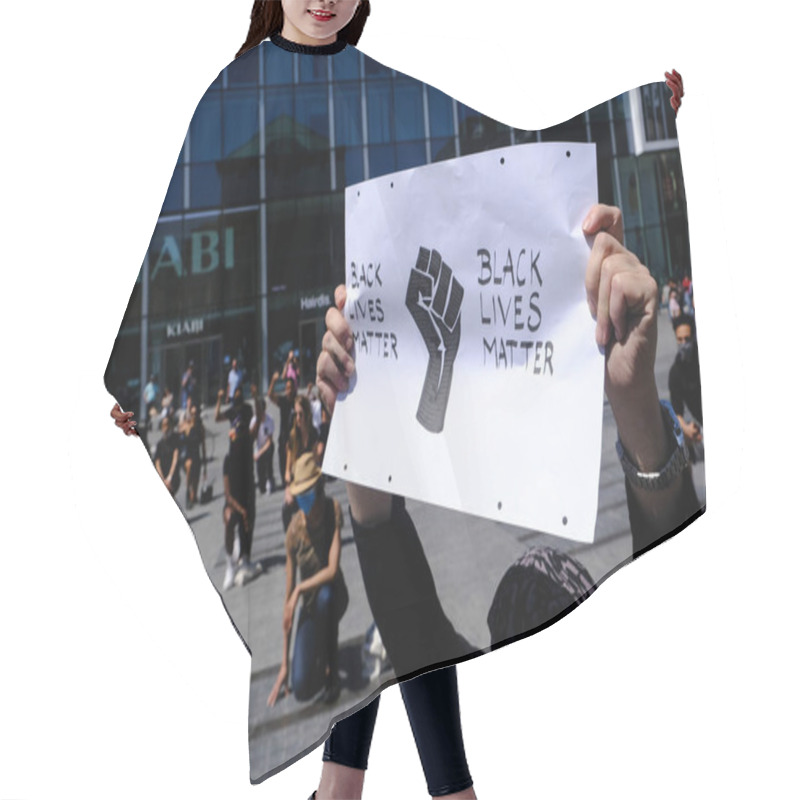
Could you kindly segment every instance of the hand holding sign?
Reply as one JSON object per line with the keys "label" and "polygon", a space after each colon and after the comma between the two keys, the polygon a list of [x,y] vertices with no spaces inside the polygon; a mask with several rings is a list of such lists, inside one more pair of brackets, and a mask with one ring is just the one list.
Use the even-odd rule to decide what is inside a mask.
{"label": "hand holding sign", "polygon": [[429,361],[416,418],[429,432],[438,433],[443,429],[454,364],[461,338],[461,312],[464,290],[438,252],[420,247],[416,265],[411,271],[406,294],[406,305],[422,335],[429,354]]}

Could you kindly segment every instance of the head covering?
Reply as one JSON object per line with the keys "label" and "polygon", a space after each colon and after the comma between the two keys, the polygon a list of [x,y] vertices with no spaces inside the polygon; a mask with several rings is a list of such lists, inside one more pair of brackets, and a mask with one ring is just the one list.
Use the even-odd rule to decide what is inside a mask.
{"label": "head covering", "polygon": [[319,479],[322,473],[315,460],[313,453],[308,452],[300,456],[294,466],[294,478],[289,488],[292,495],[296,496],[303,493],[313,487]]}

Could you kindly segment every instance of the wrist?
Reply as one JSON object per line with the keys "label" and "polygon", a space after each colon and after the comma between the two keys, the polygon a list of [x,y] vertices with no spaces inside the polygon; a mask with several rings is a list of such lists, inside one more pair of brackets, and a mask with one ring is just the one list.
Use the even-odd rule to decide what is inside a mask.
{"label": "wrist", "polygon": [[671,453],[671,444],[664,427],[660,402],[654,381],[639,393],[629,392],[622,398],[609,398],[617,425],[618,437],[627,454],[640,471],[647,472],[659,469]]}

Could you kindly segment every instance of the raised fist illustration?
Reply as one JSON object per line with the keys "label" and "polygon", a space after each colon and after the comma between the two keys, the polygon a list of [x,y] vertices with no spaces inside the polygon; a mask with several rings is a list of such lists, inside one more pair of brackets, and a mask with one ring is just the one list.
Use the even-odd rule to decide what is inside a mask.
{"label": "raised fist illustration", "polygon": [[429,354],[429,361],[416,418],[430,433],[442,432],[447,407],[455,359],[459,348],[461,328],[461,309],[464,293],[463,287],[455,278],[450,267],[442,261],[440,253],[420,247],[416,265],[411,271],[406,296],[406,305],[423,337]]}

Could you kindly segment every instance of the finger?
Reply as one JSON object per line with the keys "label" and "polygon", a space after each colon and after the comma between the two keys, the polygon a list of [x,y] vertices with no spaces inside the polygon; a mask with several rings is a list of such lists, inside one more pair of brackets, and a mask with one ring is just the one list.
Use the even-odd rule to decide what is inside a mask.
{"label": "finger", "polygon": [[320,398],[324,406],[327,410],[329,414],[332,414],[334,409],[337,397],[339,393],[335,387],[327,381],[318,377],[316,384],[320,392]]}
{"label": "finger", "polygon": [[617,341],[624,342],[632,325],[633,321],[655,311],[655,305],[657,294],[657,285],[647,269],[626,259],[626,263],[617,263],[610,283],[609,312]]}
{"label": "finger", "polygon": [[[326,350],[323,350],[318,358],[317,367],[317,379],[327,381],[339,391],[343,392],[348,390],[350,377],[349,379],[346,365],[340,361],[332,354]],[[353,374],[352,368],[349,375]],[[349,360],[350,356],[344,356]]]}
{"label": "finger", "polygon": [[334,297],[336,306],[340,311],[343,310],[346,300],[346,287],[344,284],[340,284],[335,288]]}
{"label": "finger", "polygon": [[[339,339],[330,330],[323,335],[321,355],[327,353],[333,363],[341,374],[348,377],[352,375],[355,370],[355,362],[349,351],[352,349],[352,341],[351,348],[345,348]],[[324,368],[329,367],[330,361],[324,360],[320,365],[320,360],[318,357],[318,372],[320,367]]]}
{"label": "finger", "polygon": [[623,243],[623,226],[622,213],[618,207],[597,203],[592,207],[583,222],[583,232],[588,235],[598,234],[601,231],[606,231],[621,244]]}
{"label": "finger", "polygon": [[599,298],[603,263],[606,258],[617,252],[626,252],[619,243],[610,233],[600,232],[596,236],[590,252],[585,278],[585,286],[587,298],[592,315],[599,323]]}
{"label": "finger", "polygon": [[683,80],[681,74],[676,71],[678,70],[673,69],[672,72],[675,78],[676,78],[680,85],[681,89],[681,93],[683,94]]}
{"label": "finger", "polygon": [[[327,331],[335,337],[343,350],[348,351],[352,350],[354,344],[353,339],[352,331],[342,311],[338,308],[330,307],[326,313],[325,320]],[[325,340],[323,336],[323,345]]]}

